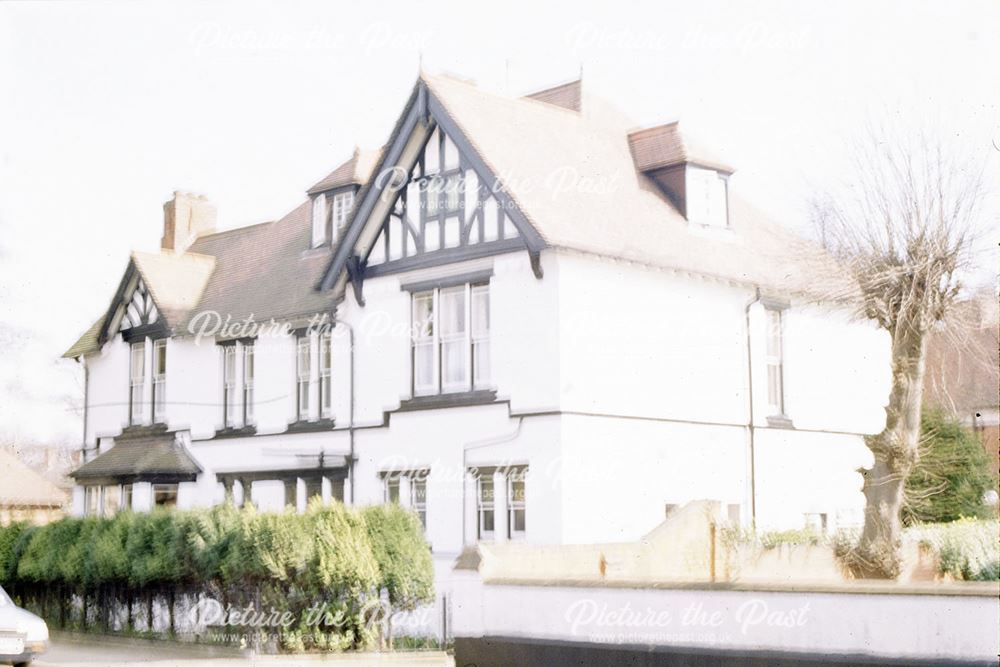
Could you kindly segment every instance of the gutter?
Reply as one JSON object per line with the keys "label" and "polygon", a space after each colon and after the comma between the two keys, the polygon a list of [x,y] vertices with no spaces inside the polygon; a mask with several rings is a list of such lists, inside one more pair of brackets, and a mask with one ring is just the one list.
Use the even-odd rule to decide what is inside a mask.
{"label": "gutter", "polygon": [[748,437],[749,478],[751,509],[751,526],[756,529],[756,486],[755,463],[755,428],[753,382],[753,369],[750,322],[750,308],[761,301],[761,295],[759,285],[755,290],[755,297],[747,303],[744,309],[746,332],[748,418],[746,426]]}

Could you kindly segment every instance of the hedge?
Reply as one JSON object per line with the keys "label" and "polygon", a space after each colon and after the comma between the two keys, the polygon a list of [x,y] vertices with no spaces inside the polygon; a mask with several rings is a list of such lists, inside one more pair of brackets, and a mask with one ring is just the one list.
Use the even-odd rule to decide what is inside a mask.
{"label": "hedge", "polygon": [[[179,511],[157,510],[150,513],[123,512],[111,518],[69,518],[40,527],[15,524],[0,529],[0,582],[16,590],[40,592],[48,600],[48,591],[57,590],[83,597],[83,626],[87,625],[87,598],[106,601],[109,595],[127,608],[131,625],[133,605],[157,595],[205,595],[236,604],[291,612],[297,622],[282,639],[285,649],[362,647],[374,640],[376,628],[371,622],[372,609],[384,610],[384,597],[394,610],[411,610],[434,599],[431,554],[416,516],[396,506],[350,509],[337,502],[326,504],[311,502],[306,512],[260,513],[251,506],[239,509],[227,504],[204,510]],[[306,618],[319,608],[325,617],[338,619],[334,627],[306,623]],[[60,620],[66,616],[65,602],[60,600]]]}

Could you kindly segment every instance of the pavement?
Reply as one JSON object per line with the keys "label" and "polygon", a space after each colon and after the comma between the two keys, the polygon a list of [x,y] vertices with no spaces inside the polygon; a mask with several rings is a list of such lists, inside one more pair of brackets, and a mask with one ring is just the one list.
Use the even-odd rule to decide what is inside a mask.
{"label": "pavement", "polygon": [[255,665],[270,667],[297,666],[321,664],[339,667],[402,667],[411,665],[419,667],[454,667],[453,657],[440,651],[368,653],[339,653],[286,656],[249,656],[237,649],[154,640],[68,635],[53,633],[48,651],[33,662],[32,667],[128,667],[132,665],[147,667],[243,667]]}

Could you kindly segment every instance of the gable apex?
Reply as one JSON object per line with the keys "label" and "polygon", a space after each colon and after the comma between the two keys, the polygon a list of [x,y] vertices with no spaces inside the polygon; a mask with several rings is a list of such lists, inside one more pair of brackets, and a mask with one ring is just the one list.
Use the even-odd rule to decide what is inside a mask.
{"label": "gable apex", "polygon": [[385,266],[402,260],[401,268],[416,263],[415,256],[478,246],[457,255],[483,253],[487,244],[503,240],[506,249],[524,247],[536,253],[546,244],[503,184],[429,85],[427,76],[420,77],[371,176],[359,194],[353,217],[318,288],[324,290],[343,284],[351,260],[355,262],[354,274],[369,267]]}

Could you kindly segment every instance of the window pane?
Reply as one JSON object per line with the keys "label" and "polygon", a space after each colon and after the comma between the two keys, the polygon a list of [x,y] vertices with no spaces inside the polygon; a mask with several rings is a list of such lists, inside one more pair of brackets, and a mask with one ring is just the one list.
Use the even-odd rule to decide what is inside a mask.
{"label": "window pane", "polygon": [[484,388],[489,386],[491,380],[490,357],[490,345],[488,340],[473,343],[474,373],[474,383],[476,388]]}
{"label": "window pane", "polygon": [[103,492],[104,499],[103,508],[103,515],[109,517],[114,515],[121,509],[120,487],[117,485],[109,485],[104,487]]}
{"label": "window pane", "polygon": [[483,533],[492,533],[494,530],[494,512],[491,510],[487,510],[482,513],[482,529]]}
{"label": "window pane", "polygon": [[443,185],[443,195],[442,199],[446,212],[458,211],[460,202],[461,176],[457,174],[449,177]]}
{"label": "window pane", "polygon": [[511,528],[513,532],[525,532],[525,515],[526,513],[524,509],[514,510],[512,514]]}
{"label": "window pane", "polygon": [[413,305],[412,324],[414,339],[420,339],[433,337],[434,327],[433,293],[427,292],[425,293],[415,294],[413,298]]}
{"label": "window pane", "polygon": [[142,382],[145,374],[144,367],[144,344],[140,342],[132,344],[131,349],[131,353],[130,376],[133,382]]}
{"label": "window pane", "polygon": [[488,336],[490,327],[489,312],[489,290],[488,286],[477,286],[472,288],[472,313],[473,337],[479,337]]}
{"label": "window pane", "polygon": [[468,384],[468,364],[467,345],[464,339],[442,342],[442,378],[444,387],[454,389],[466,389]]}
{"label": "window pane", "polygon": [[435,377],[435,366],[434,357],[435,347],[432,341],[416,343],[414,349],[414,382],[415,390],[419,393],[433,392],[436,388]]}
{"label": "window pane", "polygon": [[442,337],[449,337],[463,335],[466,329],[465,320],[465,286],[455,288],[443,289],[440,293],[440,322]]}
{"label": "window pane", "polygon": [[399,503],[399,499],[400,486],[398,478],[390,478],[386,480],[386,502],[391,503]]}
{"label": "window pane", "polygon": [[153,486],[154,505],[158,507],[176,507],[177,502],[178,484],[158,484]]}

